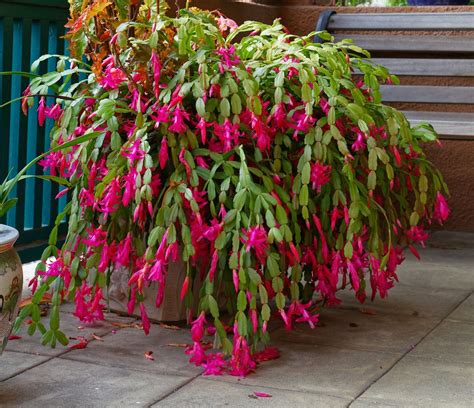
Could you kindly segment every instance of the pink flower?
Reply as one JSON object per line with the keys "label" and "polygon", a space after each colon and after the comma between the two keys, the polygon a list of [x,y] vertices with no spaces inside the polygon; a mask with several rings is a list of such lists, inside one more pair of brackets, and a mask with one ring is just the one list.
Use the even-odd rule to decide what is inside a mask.
{"label": "pink flower", "polygon": [[130,265],[131,260],[132,246],[132,238],[131,233],[128,233],[125,239],[118,244],[117,249],[115,261],[119,264],[126,267]]}
{"label": "pink flower", "polygon": [[164,135],[161,142],[161,145],[159,155],[159,160],[160,168],[163,169],[165,168],[169,157],[168,154],[168,146],[167,139]]}
{"label": "pink flower", "polygon": [[200,132],[202,144],[206,144],[207,139],[206,136],[207,130],[206,130],[210,125],[201,117],[196,127]]}
{"label": "pink flower", "polygon": [[201,366],[202,365],[206,362],[207,358],[204,350],[200,342],[194,342],[192,347],[190,347],[186,348],[185,353],[192,356],[188,362],[193,363],[197,366]]}
{"label": "pink flower", "polygon": [[428,238],[428,234],[424,231],[423,227],[419,226],[412,226],[406,233],[407,237],[413,242],[415,243],[420,242],[423,247],[424,243],[427,238]]}
{"label": "pink flower", "polygon": [[232,357],[230,361],[230,368],[229,374],[235,376],[244,377],[250,373],[255,369],[256,365],[255,361],[252,359],[247,341],[244,337],[236,334],[234,334],[234,343],[233,348]]}
{"label": "pink flower", "polygon": [[137,171],[135,167],[131,167],[129,173],[123,177],[124,183],[124,192],[122,198],[122,203],[124,206],[128,206],[130,202],[134,199],[137,185],[136,186],[137,175]]}
{"label": "pink flower", "polygon": [[182,109],[182,108],[178,106],[175,110],[174,109],[172,120],[172,124],[168,129],[173,132],[178,133],[180,134],[185,132],[187,129],[187,127],[184,121],[184,119],[189,120],[189,114]]}
{"label": "pink flower", "polygon": [[49,118],[56,120],[61,116],[62,112],[61,106],[57,103],[51,107],[46,107],[45,110],[45,115]]}
{"label": "pink flower", "polygon": [[265,349],[259,352],[252,354],[252,359],[256,362],[258,363],[272,360],[276,359],[280,357],[280,353],[278,348],[274,347],[266,347]]}
{"label": "pink flower", "polygon": [[207,355],[206,362],[201,363],[204,369],[203,376],[211,375],[222,375],[226,364],[225,360],[223,358],[223,353],[210,353]]}
{"label": "pink flower", "polygon": [[126,148],[122,153],[123,156],[128,158],[131,164],[134,164],[135,161],[140,160],[144,158],[145,154],[141,147],[141,140],[139,139],[133,142],[130,147]]}
{"label": "pink flower", "polygon": [[145,307],[143,303],[140,303],[140,311],[143,328],[144,331],[146,335],[148,335],[150,330],[150,323]]}
{"label": "pink flower", "polygon": [[189,276],[186,276],[185,280],[184,281],[181,289],[180,298],[182,300],[184,299],[188,290],[189,284]]}
{"label": "pink flower", "polygon": [[319,189],[330,181],[331,177],[331,173],[332,167],[329,165],[323,165],[319,161],[311,165],[311,171],[310,180],[312,184],[313,189]]}
{"label": "pink flower", "polygon": [[104,60],[103,65],[107,65],[107,67],[99,82],[102,87],[107,90],[117,89],[123,82],[127,80],[126,74],[121,70],[115,67],[113,57],[109,57]]}
{"label": "pink flower", "polygon": [[43,126],[46,117],[45,110],[45,98],[43,97],[41,97],[39,103],[37,111],[38,113],[38,122],[40,126]]}
{"label": "pink flower", "polygon": [[232,272],[233,280],[233,281],[234,288],[237,294],[239,291],[239,278],[237,270],[234,269]]}
{"label": "pink flower", "polygon": [[100,204],[101,212],[106,213],[112,213],[117,211],[118,207],[122,200],[120,195],[121,193],[121,188],[119,183],[118,178],[114,178],[106,187],[102,199],[99,204]]}
{"label": "pink flower", "polygon": [[218,250],[214,250],[211,260],[211,264],[209,272],[209,278],[210,282],[212,282],[214,278],[215,271],[216,271],[219,258],[218,255]]}
{"label": "pink flower", "polygon": [[357,137],[356,141],[352,144],[352,149],[357,152],[358,151],[365,148],[366,147],[364,134],[362,132],[358,131],[357,133]]}
{"label": "pink flower", "polygon": [[268,237],[266,232],[263,226],[259,225],[257,226],[253,226],[246,230],[244,229],[242,230],[244,235],[241,240],[244,244],[246,248],[246,252],[248,252],[253,248],[260,263],[264,263],[266,261],[268,244]]}
{"label": "pink flower", "polygon": [[445,198],[444,197],[440,192],[437,192],[434,210],[434,214],[433,215],[436,220],[441,224],[445,221],[446,221],[449,216],[450,212],[450,210]]}
{"label": "pink flower", "polygon": [[219,30],[224,34],[228,29],[231,32],[235,31],[238,27],[237,23],[233,20],[225,17],[221,15],[218,19],[218,24]]}
{"label": "pink flower", "polygon": [[240,62],[240,58],[235,53],[235,48],[233,45],[226,48],[227,47],[222,47],[218,48],[217,53],[221,57],[221,61],[220,68],[221,74],[224,70],[223,67],[230,68],[233,66],[238,65]]}
{"label": "pink flower", "polygon": [[151,58],[151,62],[153,74],[154,84],[154,93],[156,98],[160,97],[159,96],[159,85],[161,73],[161,64],[157,55],[155,51],[153,50]]}
{"label": "pink flower", "polygon": [[202,313],[192,322],[191,335],[193,341],[195,342],[199,342],[202,338],[204,334],[205,330],[205,324],[207,323],[204,312],[200,312]]}
{"label": "pink flower", "polygon": [[75,299],[76,308],[74,314],[77,317],[82,321],[90,323],[96,320],[104,320],[103,309],[106,307],[100,303],[103,298],[102,294],[102,290],[100,288],[96,288],[94,294],[91,288],[85,283],[76,290]]}
{"label": "pink flower", "polygon": [[154,126],[156,128],[158,128],[161,123],[168,123],[169,121],[169,111],[167,106],[157,107],[156,103],[152,108],[154,113],[149,116],[156,122]]}

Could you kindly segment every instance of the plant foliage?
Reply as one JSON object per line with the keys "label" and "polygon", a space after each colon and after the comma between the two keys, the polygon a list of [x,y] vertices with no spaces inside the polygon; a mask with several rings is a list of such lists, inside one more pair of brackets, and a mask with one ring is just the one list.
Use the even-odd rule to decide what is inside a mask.
{"label": "plant foliage", "polygon": [[[444,221],[448,211],[441,192],[447,189],[441,176],[424,155],[421,144],[437,140],[431,125],[412,128],[402,113],[381,103],[379,84],[398,81],[384,68],[371,63],[368,53],[349,42],[314,44],[311,35],[300,37],[289,34],[278,20],[271,25],[250,21],[239,26],[219,14],[186,7],[172,17],[166,16],[166,2],[146,0],[72,0],[68,38],[73,59],[58,56],[58,70],[33,78],[25,95],[25,104],[36,95],[57,92],[56,104],[47,107],[41,98],[38,111],[40,123],[45,115],[56,119],[50,138],[56,147],[94,131],[101,134],[93,140],[84,141],[69,151],[51,153],[42,163],[52,174],[68,179],[71,200],[57,222],[68,215],[69,231],[64,246],[56,248],[57,228],[53,232],[37,274],[32,305],[22,310],[18,324],[31,313],[33,329],[42,330],[44,344],[68,341],[59,328],[59,305],[62,299],[75,299],[77,317],[87,321],[101,318],[110,275],[126,268],[129,272],[130,310],[139,304],[145,332],[149,325],[144,303],[144,288],[153,283],[157,286],[156,305],[161,305],[170,263],[183,259],[187,275],[180,294],[193,317],[191,361],[205,367],[206,373],[218,374],[224,369],[235,375],[244,375],[254,369],[259,345],[268,341],[267,326],[272,316],[272,304],[289,329],[297,321],[316,326],[320,307],[338,303],[337,290],[350,287],[360,302],[379,293],[383,298],[396,279],[396,267],[403,261],[403,248],[426,239],[424,228],[434,219]],[[54,291],[50,329],[45,328],[39,320],[38,302],[49,289]],[[223,353],[206,353],[201,342],[206,325],[215,327],[216,345]],[[198,308],[193,307],[193,286],[200,284]],[[227,312],[218,305],[222,298],[227,299]],[[331,41],[327,32],[319,34]],[[79,72],[87,76],[79,81]]]}

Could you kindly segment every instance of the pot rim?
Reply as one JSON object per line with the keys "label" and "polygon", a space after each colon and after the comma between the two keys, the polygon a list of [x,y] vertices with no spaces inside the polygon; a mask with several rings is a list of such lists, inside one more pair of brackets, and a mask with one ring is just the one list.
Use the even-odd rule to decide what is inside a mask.
{"label": "pot rim", "polygon": [[19,236],[19,231],[14,228],[6,225],[0,224],[0,254],[9,250],[13,247]]}

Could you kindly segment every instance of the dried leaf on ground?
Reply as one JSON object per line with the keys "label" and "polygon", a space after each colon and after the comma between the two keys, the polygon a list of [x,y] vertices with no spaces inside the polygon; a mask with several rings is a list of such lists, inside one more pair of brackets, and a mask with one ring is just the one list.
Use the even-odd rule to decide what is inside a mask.
{"label": "dried leaf on ground", "polygon": [[364,314],[371,315],[375,315],[377,314],[376,310],[369,308],[360,308],[359,311]]}
{"label": "dried leaf on ground", "polygon": [[184,343],[170,343],[168,344],[167,345],[167,346],[172,347],[185,348],[191,345]]}
{"label": "dried leaf on ground", "polygon": [[181,330],[181,328],[177,326],[173,325],[169,325],[164,323],[160,323],[159,326],[166,329],[171,330]]}

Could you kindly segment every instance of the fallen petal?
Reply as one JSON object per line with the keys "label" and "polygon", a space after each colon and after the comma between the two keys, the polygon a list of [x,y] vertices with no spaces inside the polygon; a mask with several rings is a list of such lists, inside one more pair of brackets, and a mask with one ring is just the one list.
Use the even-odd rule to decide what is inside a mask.
{"label": "fallen petal", "polygon": [[271,398],[272,396],[272,395],[267,393],[261,392],[254,392],[254,394],[256,397],[263,398]]}
{"label": "fallen petal", "polygon": [[144,353],[145,358],[151,361],[154,361],[153,352],[154,351],[148,351]]}

